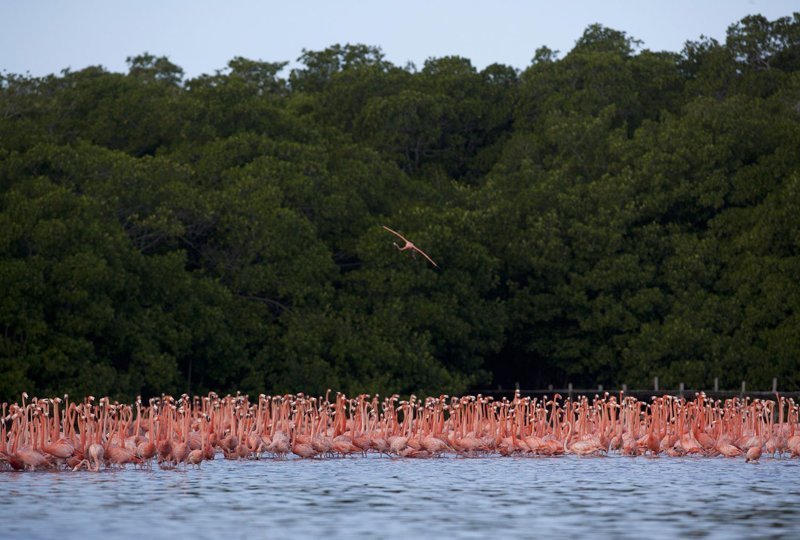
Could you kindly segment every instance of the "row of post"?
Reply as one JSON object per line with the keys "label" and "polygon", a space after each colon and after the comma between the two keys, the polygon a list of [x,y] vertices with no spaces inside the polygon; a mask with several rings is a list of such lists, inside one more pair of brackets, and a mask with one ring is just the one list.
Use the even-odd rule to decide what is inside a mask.
{"label": "row of post", "polygon": [[[655,375],[653,387],[655,392],[659,392],[659,377]],[[719,378],[715,377],[713,392],[719,392]],[[772,378],[772,393],[777,392],[777,378]],[[568,383],[567,390],[569,397],[572,397],[573,389],[573,383]],[[746,381],[742,381],[741,386],[741,393],[743,396],[746,392]],[[683,394],[685,389],[685,385],[682,381],[679,385],[679,395]],[[600,383],[596,389],[601,394],[604,390],[604,386]],[[621,388],[622,392],[627,392],[627,385],[622,383]],[[520,390],[520,386],[519,382],[515,382],[515,389],[518,393]],[[548,391],[553,391],[553,386],[551,383],[548,387]],[[499,391],[503,387],[498,387]]]}
{"label": "row of post", "polygon": [[[777,378],[774,377],[772,380],[772,393],[777,392]],[[719,378],[715,376],[714,383],[714,392],[719,392]],[[654,379],[654,390],[659,392],[659,378],[657,375]],[[745,395],[746,391],[746,381],[741,381],[741,394]],[[685,386],[682,381],[679,385],[679,389],[680,393],[683,393]],[[625,385],[623,385],[624,390]]]}

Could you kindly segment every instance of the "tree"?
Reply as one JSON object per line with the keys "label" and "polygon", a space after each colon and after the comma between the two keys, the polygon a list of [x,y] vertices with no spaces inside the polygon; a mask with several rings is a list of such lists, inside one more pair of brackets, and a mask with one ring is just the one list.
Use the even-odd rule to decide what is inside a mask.
{"label": "tree", "polygon": [[[543,46],[523,73],[498,63],[479,71],[464,57],[429,58],[421,68],[392,66],[377,47],[347,44],[302,53],[302,66],[284,75],[285,63],[235,57],[221,70],[185,81],[180,66],[148,53],[129,58],[128,73],[112,73],[99,66],[39,78],[4,73],[0,79],[0,284],[5,293],[0,300],[0,400],[19,394],[108,394],[123,400],[169,392],[312,392],[451,394],[497,385],[648,385],[656,374],[665,385],[708,386],[717,377],[724,386],[768,387],[775,376],[783,389],[798,387],[798,219],[800,165],[798,117],[798,16],[770,20],[752,15],[731,26],[724,44],[701,36],[678,53],[650,51],[624,32],[591,24],[564,56]],[[439,267],[395,249],[382,224],[401,231],[432,256]]]}
{"label": "tree", "polygon": [[126,59],[129,68],[128,75],[146,82],[156,82],[171,85],[179,85],[183,77],[183,69],[174,64],[165,56],[157,57],[146,52]]}
{"label": "tree", "polygon": [[384,55],[379,47],[348,43],[343,46],[336,44],[321,51],[311,51],[304,49],[298,60],[304,64],[306,68],[292,70],[289,81],[294,90],[308,92],[317,92],[323,90],[336,73],[353,69],[358,69],[368,67],[375,67],[382,70],[390,67],[390,63],[384,61]]}

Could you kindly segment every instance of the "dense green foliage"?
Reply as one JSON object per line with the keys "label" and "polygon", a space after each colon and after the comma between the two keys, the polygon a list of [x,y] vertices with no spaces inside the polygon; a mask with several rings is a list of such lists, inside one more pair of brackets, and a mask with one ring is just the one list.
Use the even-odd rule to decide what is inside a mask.
{"label": "dense green foliage", "polygon": [[[393,66],[377,48],[350,44],[302,54],[302,66],[281,79],[286,64],[235,58],[220,72],[187,80],[170,60],[145,54],[130,59],[127,75],[96,67],[40,78],[5,74],[0,86],[0,399],[22,392],[115,395],[238,389],[249,393],[294,391],[459,392],[491,383],[645,385],[657,374],[665,385],[707,386],[716,376],[726,386],[768,387],[773,376],[788,390],[800,385],[800,14],[774,21],[753,15],[731,26],[724,44],[708,39],[688,43],[680,54],[645,50],[627,34],[593,24],[564,58],[542,47],[524,73],[498,64],[479,71],[461,57],[430,58],[422,68]],[[440,270],[395,249],[383,223],[404,233],[439,263]]]}

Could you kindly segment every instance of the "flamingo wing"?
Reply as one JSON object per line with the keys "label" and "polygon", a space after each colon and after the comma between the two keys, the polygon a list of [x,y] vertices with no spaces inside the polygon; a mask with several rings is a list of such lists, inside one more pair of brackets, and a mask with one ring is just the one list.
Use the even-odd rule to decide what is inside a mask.
{"label": "flamingo wing", "polygon": [[408,241],[404,236],[390,228],[384,225],[385,226],[382,226],[384,229],[392,233],[397,236],[405,242],[409,242]]}
{"label": "flamingo wing", "polygon": [[426,258],[434,267],[439,268],[437,264],[423,251],[415,246],[414,245],[413,249],[418,252]]}

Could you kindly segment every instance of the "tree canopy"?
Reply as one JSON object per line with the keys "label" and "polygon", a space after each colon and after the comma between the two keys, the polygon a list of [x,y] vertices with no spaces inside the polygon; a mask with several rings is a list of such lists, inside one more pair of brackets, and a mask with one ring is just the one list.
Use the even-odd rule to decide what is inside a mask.
{"label": "tree canopy", "polygon": [[[112,73],[99,66],[42,77],[0,74],[0,400],[25,392],[113,395],[121,398],[188,391],[305,392],[456,393],[493,384],[645,385],[656,375],[667,385],[706,387],[717,377],[723,386],[768,387],[775,376],[786,389],[800,389],[800,12],[771,22],[756,14],[729,26],[725,43],[702,37],[677,52],[653,52],[622,31],[591,24],[564,56],[543,46],[523,72],[498,63],[479,70],[465,57],[430,58],[422,67],[392,65],[375,45],[347,44],[301,54],[301,66],[282,76],[287,64],[236,57],[222,70],[190,79],[170,59],[146,53],[128,58],[128,73]],[[437,261],[440,269],[395,248],[381,224],[400,231]]]}

